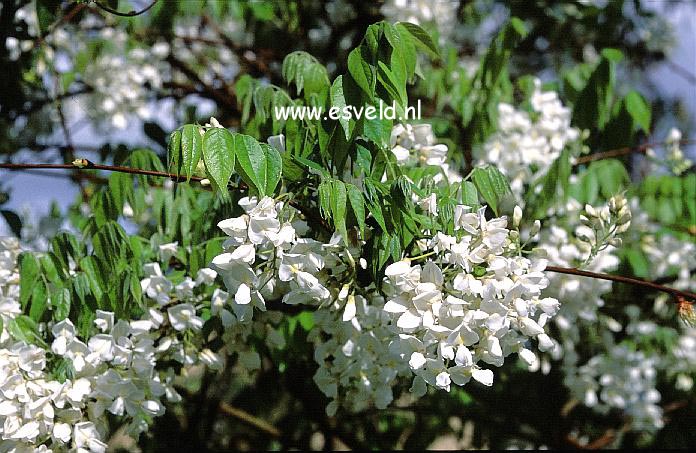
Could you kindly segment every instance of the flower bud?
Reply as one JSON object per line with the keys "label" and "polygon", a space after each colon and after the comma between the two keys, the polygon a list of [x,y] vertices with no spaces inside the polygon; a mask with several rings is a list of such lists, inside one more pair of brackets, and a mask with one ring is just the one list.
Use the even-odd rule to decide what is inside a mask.
{"label": "flower bud", "polygon": [[586,204],[585,207],[585,211],[588,217],[593,217],[591,218],[597,217],[597,213],[595,209],[595,208],[588,204]]}
{"label": "flower bud", "polygon": [[516,205],[513,211],[513,228],[518,228],[521,220],[522,218],[522,209],[517,205]]}

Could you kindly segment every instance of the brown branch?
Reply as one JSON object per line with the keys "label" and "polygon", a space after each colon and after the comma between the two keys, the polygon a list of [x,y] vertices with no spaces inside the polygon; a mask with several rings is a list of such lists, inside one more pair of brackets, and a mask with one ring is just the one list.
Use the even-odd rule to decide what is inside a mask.
{"label": "brown branch", "polygon": [[696,301],[696,294],[687,291],[683,291],[656,283],[649,281],[628,277],[581,270],[574,268],[568,268],[553,266],[547,266],[545,270],[552,272],[564,274],[580,276],[617,282],[640,286],[667,293],[675,297],[677,301],[681,298]]}
{"label": "brown branch", "polygon": [[221,402],[218,407],[219,411],[224,414],[235,418],[246,423],[247,424],[252,426],[275,438],[282,438],[282,433],[276,427],[265,421],[227,403]]}
{"label": "brown branch", "polygon": [[[186,175],[179,175],[172,173],[140,169],[129,167],[95,164],[83,159],[81,160],[87,163],[79,165],[73,164],[22,164],[6,163],[0,164],[0,168],[10,170],[39,169],[53,169],[84,170],[101,170],[141,175],[163,177],[167,177],[175,181],[182,182],[187,180]],[[204,178],[191,175],[190,180],[201,182]]]}
{"label": "brown branch", "polygon": [[[237,106],[235,98],[226,90],[219,90],[205,83],[195,70],[191,68],[185,63],[174,56],[171,53],[167,58],[167,62],[175,69],[179,71],[192,81],[194,85],[199,85],[201,90],[203,95],[213,100],[221,106],[233,111],[237,111]],[[177,86],[177,88],[182,88],[181,86]]]}
{"label": "brown branch", "polygon": [[[273,59],[276,55],[272,49],[254,49],[242,46],[236,43],[230,38],[226,34],[217,23],[216,21],[206,14],[202,15],[203,25],[209,27],[217,34],[224,45],[237,56],[241,63],[260,74],[267,75],[271,75],[270,65],[265,60],[265,58]],[[253,51],[257,58],[251,60],[246,54],[247,51]]]}
{"label": "brown branch", "polygon": [[17,113],[21,115],[26,115],[31,114],[39,110],[45,106],[53,103],[84,94],[92,93],[93,88],[89,86],[85,86],[74,91],[59,94],[54,97],[33,101],[23,110]]}
{"label": "brown branch", "polygon": [[[656,142],[654,143],[648,143],[632,147],[626,147],[604,151],[585,156],[579,157],[575,164],[576,166],[593,161],[609,158],[618,157],[639,152],[644,152],[649,148],[665,146],[666,142]],[[696,143],[696,139],[685,139],[679,141],[678,144],[687,145]]]}
{"label": "brown branch", "polygon": [[115,10],[111,8],[96,1],[94,2],[97,7],[109,13],[122,17],[134,17],[143,14],[152,8],[156,4],[158,0],[154,0],[153,2],[143,9],[139,11],[132,10],[132,11],[125,13]]}
{"label": "brown branch", "polygon": [[[42,169],[47,170],[55,169],[78,170],[99,170],[149,176],[162,177],[166,177],[176,182],[182,182],[187,181],[186,175],[179,175],[172,173],[141,169],[129,167],[97,164],[95,164],[85,159],[78,159],[78,164],[33,164],[11,163],[0,163],[0,169],[4,169],[15,171]],[[329,232],[333,231],[325,220],[309,208],[291,199],[288,203],[303,214],[307,220],[313,224],[318,224]],[[206,178],[191,175],[190,180],[192,181],[199,182]],[[246,184],[242,183],[235,189],[243,190],[247,189]]]}

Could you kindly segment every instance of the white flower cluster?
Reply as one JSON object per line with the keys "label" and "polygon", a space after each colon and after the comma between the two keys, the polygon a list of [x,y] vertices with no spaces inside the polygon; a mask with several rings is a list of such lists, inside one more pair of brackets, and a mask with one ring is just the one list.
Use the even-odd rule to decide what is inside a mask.
{"label": "white flower cluster", "polygon": [[[32,37],[38,36],[38,22],[35,8],[33,4],[29,3],[24,6],[16,10],[14,18],[14,25],[24,21],[27,25],[27,34]],[[7,50],[7,53],[10,60],[14,61],[18,60],[22,53],[31,50],[35,44],[33,39],[26,39],[20,40],[10,35],[3,44]]]}
{"label": "white flower cluster", "polygon": [[[677,346],[661,354],[630,349],[630,345],[654,333],[656,326],[653,322],[640,320],[638,307],[626,307],[632,314],[631,321],[626,326],[599,311],[605,304],[602,295],[611,292],[612,284],[607,281],[550,273],[545,295],[557,298],[563,303],[553,320],[554,344],[547,349],[549,356],[544,356],[532,369],[550,370],[554,360],[559,360],[565,384],[578,401],[603,413],[618,409],[630,416],[631,429],[653,432],[664,425],[660,393],[657,389],[659,375],[676,376],[676,387],[691,389],[695,368],[688,359],[696,348],[692,329],[688,329],[678,337]],[[639,241],[651,267],[651,278],[677,273],[677,279],[672,285],[685,289],[693,285],[690,270],[695,267],[693,246],[666,234],[655,236],[657,229],[638,209],[637,203],[630,204],[620,196],[603,207],[582,206],[571,198],[566,205],[553,207],[555,219],[536,236],[536,248],[544,250],[550,264],[563,267],[579,267],[596,272],[611,272],[620,264],[615,249],[621,244],[616,235],[641,235],[630,240]],[[580,133],[570,127],[568,110],[561,105],[554,93],[543,93],[537,89],[532,99],[532,109],[540,116],[533,122],[528,115],[504,104],[500,106],[499,130],[484,147],[483,161],[494,164],[511,178],[514,192],[520,195],[537,176],[543,174],[564,148],[577,142]],[[588,356],[582,340],[591,332],[595,332],[602,343],[598,352]],[[678,149],[679,134],[671,133],[671,148]],[[656,307],[666,301],[660,295],[656,301]],[[543,127],[536,126],[550,118],[554,118]],[[675,162],[680,157],[679,152],[672,152]],[[636,221],[631,222],[631,211],[635,211]]]}
{"label": "white flower cluster", "polygon": [[493,385],[493,371],[482,368],[479,362],[501,367],[505,357],[515,352],[530,366],[538,360],[531,348],[531,337],[536,339],[540,349],[544,350],[554,345],[543,329],[548,320],[556,314],[560,305],[556,299],[539,297],[549,282],[543,271],[547,262],[543,260],[530,260],[515,253],[517,245],[512,241],[505,217],[486,220],[483,208],[476,213],[468,212],[468,207],[458,206],[455,212],[455,237],[439,233],[430,242],[431,254],[436,257],[414,266],[410,260],[402,260],[387,267],[387,300],[383,310],[391,314],[399,336],[390,347],[406,359],[416,376],[412,390],[417,394],[425,394],[426,383],[448,391],[451,384],[464,385],[472,378],[486,385]]}
{"label": "white flower cluster", "polygon": [[642,351],[636,351],[624,345],[613,345],[605,353],[594,356],[585,364],[577,368],[577,374],[566,375],[566,383],[587,407],[592,407],[604,414],[612,409],[620,409],[631,417],[632,429],[653,431],[661,428],[664,424],[662,417],[662,409],[658,404],[662,396],[655,388],[657,381],[657,372],[662,366],[660,357],[654,353],[649,354]]}
{"label": "white flower cluster", "polygon": [[[373,405],[381,409],[386,407],[394,400],[393,389],[398,376],[410,376],[411,372],[406,361],[389,347],[395,336],[393,329],[389,326],[390,316],[383,311],[384,299],[375,294],[370,301],[362,295],[350,294],[347,286],[333,305],[334,310],[316,310],[314,317],[317,328],[310,333],[309,338],[314,344],[314,359],[320,365],[314,376],[314,381],[325,396],[332,399],[326,409],[329,415],[334,415],[339,405],[353,411],[363,410]],[[339,311],[342,305],[344,307],[343,314]]]}
{"label": "white flower cluster", "polygon": [[680,175],[693,166],[693,161],[686,157],[681,147],[682,132],[676,128],[672,128],[668,133],[668,135],[665,141],[666,147],[664,158],[659,158],[651,147],[646,150],[646,155],[654,160],[659,164],[668,167],[670,171],[676,175]]}
{"label": "white flower cluster", "polygon": [[610,246],[619,247],[622,241],[619,235],[626,232],[630,226],[632,215],[628,203],[623,194],[618,194],[610,198],[607,204],[599,208],[587,204],[579,218],[581,225],[575,228],[575,234],[582,242],[583,247],[587,250],[588,254],[587,258],[583,264],[588,264],[600,252]]}
{"label": "white flower cluster", "polygon": [[411,0],[390,0],[385,2],[381,9],[382,14],[387,18],[389,22],[411,22],[422,26],[427,23],[435,23],[443,42],[454,30],[457,18],[457,10],[458,6],[457,2],[443,1]]}
{"label": "white flower cluster", "polygon": [[515,109],[512,105],[504,103],[498,105],[498,129],[479,151],[475,150],[474,156],[482,163],[491,163],[496,165],[499,170],[509,178],[513,193],[520,196],[524,191],[524,187],[537,177],[545,173],[564,148],[580,138],[580,131],[570,126],[571,110],[563,106],[555,91],[542,91],[540,80],[536,79],[534,92],[531,97],[531,105],[535,118],[525,111]]}
{"label": "white flower cluster", "polygon": [[436,144],[436,138],[430,124],[398,124],[393,127],[390,138],[390,146],[398,164],[410,166],[419,165],[440,167],[442,171],[433,178],[436,183],[443,181],[453,183],[461,181],[462,177],[456,171],[452,170],[447,162],[448,147],[444,144]]}
{"label": "white flower cluster", "polygon": [[313,315],[317,327],[311,331],[308,338],[315,346],[314,358],[320,366],[313,379],[323,393],[333,400],[326,409],[332,416],[340,404],[357,411],[373,404],[382,409],[393,400],[392,387],[398,374],[409,374],[408,368],[399,356],[388,351],[389,342],[395,335],[388,327],[389,318],[381,309],[379,297],[374,289],[364,289],[364,293],[373,296],[369,302],[364,295],[355,294],[358,289],[345,282],[356,264],[353,258],[359,251],[341,246],[341,236],[335,235],[325,244],[312,239],[299,237],[298,233],[308,230],[303,221],[293,220],[295,209],[265,196],[260,200],[253,198],[242,198],[239,203],[246,213],[241,216],[221,221],[218,225],[229,237],[223,245],[225,252],[213,259],[213,265],[221,275],[230,294],[229,301],[232,312],[222,316],[222,320],[235,318],[242,322],[250,322],[254,317],[253,308],[265,311],[267,299],[291,305],[303,304],[320,305]]}
{"label": "white flower cluster", "polygon": [[[558,225],[552,224],[540,231],[537,247],[543,249],[550,264],[557,266],[574,268],[580,266],[584,263],[583,269],[600,273],[613,271],[619,265],[619,258],[614,254],[615,248],[610,245],[597,253],[591,261],[587,261],[589,254],[588,244],[567,230],[575,231],[582,226],[576,213],[580,212],[582,205],[571,199],[567,204],[565,211],[561,215],[566,223],[565,228]],[[572,331],[577,332],[577,321],[597,322],[596,310],[604,304],[600,296],[611,290],[611,282],[595,279],[587,279],[581,280],[576,277],[560,274],[549,274],[550,285],[547,291],[562,302],[561,308],[554,321],[562,331]],[[573,334],[573,342],[578,339]]]}
{"label": "white flower cluster", "polygon": [[[224,253],[215,257],[211,263],[220,274],[227,288],[233,296],[232,307],[235,314],[240,320],[252,320],[254,306],[262,311],[266,310],[266,299],[276,299],[282,297],[282,302],[293,305],[327,301],[330,295],[329,290],[321,284],[316,275],[328,264],[323,244],[312,239],[298,237],[292,221],[294,209],[284,209],[284,204],[267,197],[260,199],[246,197],[239,201],[246,213],[241,216],[220,221],[218,225],[229,238],[223,244]],[[307,228],[301,223],[295,222],[298,227]]]}
{"label": "white flower cluster", "polygon": [[[102,452],[106,450],[105,437],[108,433],[107,415],[120,416],[127,426],[125,431],[135,436],[147,429],[149,420],[164,413],[164,401],[176,402],[182,399],[172,385],[176,372],[169,366],[163,368],[160,364],[177,362],[186,367],[205,364],[212,369],[222,369],[225,357],[202,346],[205,340],[190,333],[199,333],[202,326],[201,310],[209,305],[212,315],[221,315],[228,307],[227,294],[216,289],[209,301],[201,292],[212,284],[217,274],[211,269],[201,268],[195,280],[186,277],[176,285],[165,276],[156,262],[144,266],[147,276],[141,283],[144,294],[150,302],[144,316],[136,320],[116,320],[112,312],[97,310],[94,321],[96,333],[88,338],[81,338],[75,325],[68,319],[44,326],[51,338],[50,351],[41,346],[18,340],[8,331],[8,324],[22,313],[19,303],[19,278],[16,268],[19,246],[16,240],[3,238],[0,242],[0,315],[3,327],[0,346],[0,451],[64,451],[68,450]],[[226,352],[238,354],[238,364],[247,371],[260,367],[260,358],[244,341],[250,332],[249,326],[233,325],[223,318],[223,323],[231,327],[225,331]],[[282,339],[269,323],[266,327],[268,346],[282,346]],[[159,255],[166,262],[176,251],[176,244],[162,244]],[[54,377],[57,362],[65,370],[63,378]]]}
{"label": "white flower cluster", "polygon": [[108,117],[112,126],[118,129],[124,129],[128,123],[128,116],[135,114],[144,119],[150,118],[152,113],[148,104],[150,97],[149,91],[161,88],[167,67],[163,60],[169,53],[169,44],[160,41],[149,48],[136,47],[128,50],[128,34],[123,30],[112,27],[105,27],[100,32],[100,37],[108,42],[94,62],[85,68],[84,78],[94,90],[87,98],[87,111],[93,112],[97,119]]}
{"label": "white flower cluster", "polygon": [[7,327],[10,320],[21,314],[21,306],[19,302],[19,286],[20,278],[17,269],[17,261],[20,251],[19,242],[17,239],[8,237],[0,237],[0,347],[4,347],[10,340],[10,336]]}

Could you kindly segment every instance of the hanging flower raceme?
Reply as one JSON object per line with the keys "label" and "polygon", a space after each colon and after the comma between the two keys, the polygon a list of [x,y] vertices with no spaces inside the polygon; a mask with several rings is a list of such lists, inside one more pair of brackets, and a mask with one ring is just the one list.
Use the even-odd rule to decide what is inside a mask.
{"label": "hanging flower raceme", "polygon": [[383,310],[391,315],[399,336],[389,347],[406,361],[416,376],[412,391],[424,395],[426,383],[449,391],[450,384],[464,385],[472,378],[486,385],[493,385],[493,372],[482,364],[501,366],[505,357],[514,352],[530,365],[537,360],[532,350],[532,338],[542,350],[551,342],[543,327],[556,314],[559,304],[555,299],[542,297],[541,291],[549,284],[544,272],[546,261],[523,257],[518,252],[518,244],[513,240],[505,217],[486,220],[483,207],[477,212],[468,212],[468,207],[457,206],[454,235],[439,233],[432,238],[424,261],[416,263],[419,259],[405,259],[386,267],[387,300]]}

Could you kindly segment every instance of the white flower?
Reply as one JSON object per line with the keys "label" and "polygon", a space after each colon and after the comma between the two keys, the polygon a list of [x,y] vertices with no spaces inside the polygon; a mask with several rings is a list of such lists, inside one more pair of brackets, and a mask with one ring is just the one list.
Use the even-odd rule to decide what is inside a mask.
{"label": "white flower", "polygon": [[73,437],[76,447],[85,449],[95,453],[102,453],[106,451],[107,445],[100,440],[99,434],[94,423],[90,422],[81,422],[74,425],[73,432]]}
{"label": "white flower", "polygon": [[197,330],[201,328],[203,324],[203,320],[197,316],[195,307],[189,303],[182,303],[168,308],[167,312],[169,320],[173,328],[179,331],[190,329]]}
{"label": "white flower", "polygon": [[163,244],[159,246],[158,251],[159,249],[159,255],[161,262],[168,263],[171,257],[173,257],[178,251],[178,242],[173,242],[171,243]]}
{"label": "white flower", "polygon": [[493,382],[493,372],[490,370],[478,369],[472,370],[472,377],[477,381],[484,385],[488,386],[492,386]]}

